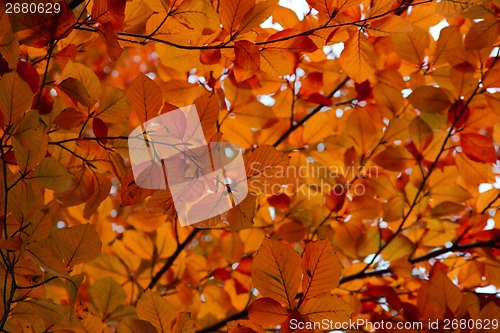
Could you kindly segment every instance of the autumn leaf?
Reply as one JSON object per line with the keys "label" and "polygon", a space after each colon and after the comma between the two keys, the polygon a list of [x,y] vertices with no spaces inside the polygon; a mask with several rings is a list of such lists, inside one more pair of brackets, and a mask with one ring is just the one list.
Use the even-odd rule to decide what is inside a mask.
{"label": "autumn leaf", "polygon": [[360,32],[351,35],[346,43],[340,57],[340,63],[342,67],[349,76],[357,82],[362,82],[369,78],[369,77],[374,71],[375,60],[376,56],[372,45],[366,36]]}
{"label": "autumn leaf", "polygon": [[252,278],[254,285],[263,296],[271,298],[275,300],[291,309],[294,307],[294,300],[300,284],[300,272],[295,269],[300,266],[300,256],[296,251],[287,245],[275,240],[264,238],[263,242],[252,264]]}
{"label": "autumn leaf", "polygon": [[155,117],[162,106],[162,96],[160,87],[155,82],[145,75],[143,74],[138,75],[126,92],[133,110],[141,122],[145,122]]}
{"label": "autumn leaf", "polygon": [[33,178],[42,186],[55,191],[60,192],[67,190],[71,185],[73,176],[60,162],[53,158],[47,157],[42,160],[37,168],[34,173]]}
{"label": "autumn leaf", "polygon": [[331,242],[327,240],[318,241],[307,244],[302,259],[302,270],[304,274],[302,282],[303,295],[303,299],[312,298],[336,288],[340,277],[341,269],[340,263],[335,253]]}
{"label": "autumn leaf", "polygon": [[264,146],[254,150],[245,164],[247,172],[247,176],[249,187],[254,189],[263,191],[264,193],[271,194],[277,192],[281,186],[281,182],[286,178],[286,168],[289,159],[282,153],[278,151],[272,146]]}
{"label": "autumn leaf", "polygon": [[78,264],[90,261],[99,255],[101,251],[101,243],[98,235],[93,226],[89,224],[83,224],[72,227],[57,229],[52,236],[55,251],[60,255],[67,267]]}
{"label": "autumn leaf", "polygon": [[248,310],[249,314],[249,318],[255,323],[259,325],[268,326],[280,325],[289,318],[287,312],[280,303],[276,301],[271,298],[262,298],[252,302]]}
{"label": "autumn leaf", "polygon": [[111,313],[126,301],[127,295],[121,286],[111,277],[101,279],[97,280],[92,286],[89,291],[92,298],[92,302],[95,307],[101,315],[106,315]]}
{"label": "autumn leaf", "polygon": [[442,88],[433,87],[429,86],[421,86],[412,93],[408,98],[411,104],[418,109],[423,112],[427,112],[431,113],[436,112],[438,113],[447,110],[452,104],[450,101],[450,99],[446,93]]}
{"label": "autumn leaf", "polygon": [[[0,3],[0,215],[0,332],[47,332],[52,331],[177,333],[294,331],[293,322],[303,325],[333,323],[336,328],[361,319],[368,323],[402,324],[433,323],[449,319],[459,322],[489,322],[491,331],[499,314],[497,301],[500,224],[498,178],[500,122],[499,0],[396,1],[392,0],[310,0],[298,2],[271,0],[62,0]],[[189,119],[178,112],[166,130],[162,121],[179,109],[192,112]],[[229,164],[242,157],[241,168],[230,169]]]}
{"label": "autumn leaf", "polygon": [[156,328],[158,332],[171,332],[171,327],[172,323],[175,318],[175,314],[174,310],[167,300],[164,299],[160,296],[148,290],[142,295],[137,304],[137,314],[141,319],[149,322]]}
{"label": "autumn leaf", "polygon": [[338,296],[332,295],[326,295],[319,297],[310,299],[306,301],[303,305],[300,310],[302,314],[306,315],[311,321],[320,321],[326,319],[331,320],[335,322],[344,322],[349,320],[352,311],[348,303]]}
{"label": "autumn leaf", "polygon": [[32,103],[33,95],[29,85],[24,81],[21,78],[17,72],[11,72],[3,75],[0,79],[0,110],[2,111],[4,122],[9,124],[20,119],[25,111],[29,109]]}
{"label": "autumn leaf", "polygon": [[497,160],[497,155],[494,147],[492,142],[486,137],[482,135],[473,133],[463,133],[460,137],[460,142],[463,150],[466,155],[472,160],[476,162],[489,163],[495,163]]}

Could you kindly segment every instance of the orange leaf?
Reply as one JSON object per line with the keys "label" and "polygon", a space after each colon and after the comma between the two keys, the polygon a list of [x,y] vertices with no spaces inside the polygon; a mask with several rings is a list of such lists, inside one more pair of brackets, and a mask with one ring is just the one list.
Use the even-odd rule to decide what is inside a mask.
{"label": "orange leaf", "polygon": [[278,151],[273,146],[267,145],[258,148],[252,153],[246,162],[245,166],[247,173],[248,184],[250,189],[259,190],[267,194],[272,194],[277,192],[281,189],[281,185],[285,179],[286,175],[286,170],[289,160],[289,158],[284,154]]}
{"label": "orange leaf", "polygon": [[341,265],[334,250],[333,246],[330,240],[318,240],[320,241],[311,242],[306,245],[305,251],[302,257],[302,266],[303,276],[302,287],[304,295],[303,298],[311,298],[330,291],[337,287],[339,282],[341,271]]}
{"label": "orange leaf", "polygon": [[143,74],[139,74],[128,89],[127,94],[128,98],[133,110],[141,122],[143,123],[155,117],[162,106],[162,92],[160,87],[152,80],[147,76]]}
{"label": "orange leaf", "polygon": [[364,34],[359,32],[350,37],[348,41],[345,42],[345,46],[340,56],[340,63],[345,72],[354,80],[357,82],[362,82],[369,78],[375,72],[375,66],[376,54],[372,44]]}
{"label": "orange leaf", "polygon": [[255,4],[255,0],[220,0],[220,6],[219,13],[221,22],[225,30],[226,30],[230,33],[236,30],[243,18],[248,12]]}
{"label": "orange leaf", "polygon": [[287,245],[276,240],[264,238],[261,246],[253,261],[252,268],[252,280],[255,286],[263,296],[270,297],[291,309],[294,307],[294,300],[300,284],[301,272],[297,269],[300,265],[300,256],[294,249]]}
{"label": "orange leaf", "polygon": [[405,148],[397,146],[389,147],[377,155],[373,160],[376,163],[382,167],[388,170],[395,171],[400,171],[410,167],[415,163],[415,159]]}
{"label": "orange leaf", "polygon": [[236,60],[235,61],[236,64],[246,70],[255,72],[260,66],[260,56],[259,47],[253,43],[245,40],[235,42],[235,48],[234,48]]}
{"label": "orange leaf", "polygon": [[439,113],[449,109],[453,105],[444,89],[430,86],[421,86],[412,92],[412,93],[407,99],[413,106],[423,112],[434,113]]}
{"label": "orange leaf", "polygon": [[266,297],[264,298],[258,299],[251,303],[248,309],[248,315],[250,319],[256,324],[264,326],[273,326],[282,324],[288,317],[287,312],[280,303],[270,298]]}
{"label": "orange leaf", "polygon": [[118,36],[116,31],[112,27],[111,23],[108,22],[103,24],[97,28],[99,35],[106,46],[107,52],[111,59],[115,62],[120,57],[123,51],[118,41]]}
{"label": "orange leaf", "polygon": [[316,44],[307,36],[300,36],[289,38],[289,37],[297,35],[299,31],[292,29],[285,29],[274,34],[267,38],[267,42],[276,41],[276,42],[268,44],[267,43],[265,47],[269,49],[275,48],[276,49],[284,49],[288,51],[297,52],[303,52],[310,53],[316,51],[318,48]]}
{"label": "orange leaf", "polygon": [[203,64],[208,65],[212,65],[217,64],[220,62],[221,58],[221,53],[219,49],[210,49],[206,50],[202,50],[200,53],[200,62]]}

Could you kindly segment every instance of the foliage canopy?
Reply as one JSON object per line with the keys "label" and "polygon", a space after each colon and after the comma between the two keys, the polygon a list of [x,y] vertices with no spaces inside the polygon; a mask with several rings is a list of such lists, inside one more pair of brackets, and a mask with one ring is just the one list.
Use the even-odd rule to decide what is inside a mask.
{"label": "foliage canopy", "polygon": [[[433,320],[500,318],[498,297],[476,291],[478,287],[500,286],[500,192],[498,188],[500,129],[500,1],[496,0],[306,0],[307,12],[302,16],[272,0],[59,0],[60,13],[6,13],[10,3],[0,0],[0,219],[1,225],[0,332],[213,332],[224,328],[231,332],[262,332],[279,326],[282,332],[291,332],[290,320],[307,321],[365,319],[370,321],[413,322]],[[191,104],[196,104],[207,141],[223,139],[243,147],[251,196],[224,215],[191,227],[179,228],[169,190],[142,189],[134,183],[126,141],[131,130],[160,114]],[[429,28],[445,21],[438,37],[431,36]]]}

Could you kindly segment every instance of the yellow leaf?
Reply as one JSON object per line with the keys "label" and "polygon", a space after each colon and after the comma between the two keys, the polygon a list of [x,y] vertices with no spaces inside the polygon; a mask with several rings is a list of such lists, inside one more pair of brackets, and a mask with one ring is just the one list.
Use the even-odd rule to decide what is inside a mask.
{"label": "yellow leaf", "polygon": [[191,319],[191,315],[192,314],[183,312],[178,314],[178,316],[174,327],[172,331],[175,333],[195,333],[194,325],[194,321]]}
{"label": "yellow leaf", "polygon": [[443,217],[448,216],[452,217],[459,214],[462,211],[466,208],[465,206],[455,202],[447,201],[445,201],[438,204],[430,210],[429,214],[433,217]]}
{"label": "yellow leaf", "polygon": [[404,60],[414,65],[419,66],[423,63],[426,53],[426,49],[429,45],[430,41],[429,34],[428,32],[418,27],[414,27],[413,31],[404,33],[394,34],[391,35],[393,47],[397,54]]}
{"label": "yellow leaf", "polygon": [[175,313],[174,309],[167,300],[149,290],[146,290],[137,303],[137,314],[139,318],[148,322],[149,322],[161,333],[171,332],[172,323],[175,318]]}
{"label": "yellow leaf", "polygon": [[59,91],[59,93],[63,92],[66,95],[72,100],[80,103],[88,108],[90,108],[96,104],[96,100],[91,98],[88,93],[84,85],[78,80],[72,77],[69,77],[64,80],[56,87]]}
{"label": "yellow leaf", "polygon": [[336,288],[340,279],[341,269],[341,265],[334,250],[333,246],[330,240],[318,240],[320,241],[311,242],[306,245],[305,251],[302,257],[302,261],[303,281],[302,279],[303,299],[312,298]]}
{"label": "yellow leaf", "polygon": [[68,321],[61,305],[54,304],[53,302],[45,299],[33,299],[28,301],[24,301],[17,303],[13,310],[12,316],[17,316],[28,322],[38,322],[42,320],[49,324],[55,325],[56,324],[67,324]]}
{"label": "yellow leaf", "polygon": [[399,258],[408,256],[413,250],[413,245],[409,239],[403,236],[398,235],[385,247],[381,254],[381,255],[385,261],[391,261],[399,259]]}
{"label": "yellow leaf", "polygon": [[3,115],[4,123],[9,124],[21,119],[25,111],[27,111],[31,106],[33,98],[33,94],[29,86],[19,75],[16,71],[3,74],[0,80],[0,110]]}
{"label": "yellow leaf", "polygon": [[76,226],[58,229],[55,231],[51,238],[54,249],[60,255],[67,267],[89,261],[95,258],[100,254],[102,245],[98,235],[92,224],[82,224]]}
{"label": "yellow leaf", "polygon": [[178,20],[183,26],[198,32],[204,32],[205,29],[211,32],[215,32],[219,27],[219,18],[212,5],[207,0],[184,0],[181,4],[172,14],[172,17]]}
{"label": "yellow leaf", "polygon": [[212,137],[217,131],[216,125],[219,114],[219,100],[217,95],[213,93],[207,93],[198,97],[194,100],[194,104],[199,117],[204,134],[207,142],[209,142]]}
{"label": "yellow leaf", "polygon": [[99,80],[92,70],[84,65],[79,63],[75,63],[70,61],[66,66],[63,71],[61,75],[62,80],[69,78],[73,78],[77,80],[82,83],[87,92],[89,96],[92,100],[97,100],[101,94],[101,84]]}
{"label": "yellow leaf", "polygon": [[23,172],[27,172],[33,168],[45,157],[48,145],[47,126],[42,121],[37,111],[33,110],[26,114],[20,125],[16,130],[12,139],[12,143],[17,163]]}
{"label": "yellow leaf", "polygon": [[443,88],[439,88],[431,86],[419,86],[408,98],[409,102],[416,108],[423,112],[435,113],[439,113],[449,109],[452,105],[450,98]]}
{"label": "yellow leaf", "polygon": [[438,40],[436,44],[436,49],[434,53],[434,59],[433,63],[436,65],[446,63],[452,57],[456,57],[462,53],[465,59],[465,50],[462,41],[462,37],[459,30],[458,26],[449,26],[440,31],[440,35]]}
{"label": "yellow leaf", "polygon": [[96,112],[95,117],[99,117],[103,121],[112,123],[118,120],[122,121],[128,119],[130,112],[130,107],[126,95],[124,91],[118,88],[114,87],[106,87],[103,92],[103,94],[99,104],[99,107]]}
{"label": "yellow leaf", "polygon": [[455,158],[458,171],[467,186],[470,186],[470,188],[477,188],[481,183],[485,183],[494,182],[494,177],[492,172],[492,168],[487,164],[473,161],[466,156],[465,153],[457,153]]}
{"label": "yellow leaf", "polygon": [[423,152],[425,148],[429,145],[433,138],[433,132],[429,125],[420,117],[416,116],[409,124],[410,137],[415,145],[419,152]]}
{"label": "yellow leaf", "polygon": [[49,189],[59,192],[67,190],[71,186],[72,180],[73,175],[57,160],[51,157],[47,157],[42,160],[37,168],[34,173],[33,179],[34,179],[42,186]]}
{"label": "yellow leaf", "polygon": [[369,78],[375,71],[376,54],[374,50],[373,46],[366,36],[362,32],[357,32],[350,37],[344,44],[344,48],[340,56],[340,63],[343,69],[351,78],[357,82],[362,82]]}
{"label": "yellow leaf", "polygon": [[92,303],[101,315],[106,315],[111,313],[117,308],[125,302],[127,295],[120,284],[117,283],[114,279],[110,277],[106,277],[98,280],[92,285],[89,291],[92,299]]}
{"label": "yellow leaf", "polygon": [[291,309],[294,307],[294,300],[300,284],[301,273],[298,268],[300,267],[300,256],[292,247],[273,239],[264,238],[260,248],[252,263],[252,280],[254,285],[263,296],[272,298]]}
{"label": "yellow leaf", "polygon": [[485,48],[491,47],[495,42],[500,34],[500,21],[495,18],[489,18],[480,22],[474,23],[468,32],[465,38],[465,46],[467,50],[479,50]]}

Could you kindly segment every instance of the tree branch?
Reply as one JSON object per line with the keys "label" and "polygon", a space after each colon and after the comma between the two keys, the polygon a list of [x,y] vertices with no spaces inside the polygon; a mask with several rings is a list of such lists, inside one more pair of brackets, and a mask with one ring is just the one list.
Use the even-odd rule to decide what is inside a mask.
{"label": "tree branch", "polygon": [[151,289],[158,283],[161,278],[168,270],[173,264],[177,258],[184,249],[196,236],[202,229],[194,229],[182,243],[178,245],[174,253],[168,259],[165,263],[163,267],[155,274],[146,288],[147,289]]}
{"label": "tree branch", "polygon": [[[301,120],[294,125],[290,126],[290,127],[272,146],[276,147],[281,143],[293,132],[298,128],[302,126],[305,122],[321,110],[325,105],[319,105],[313,109],[310,113]],[[342,80],[339,84],[328,96],[328,98],[331,98],[337,92],[346,84],[349,79],[348,75],[344,80]]]}

